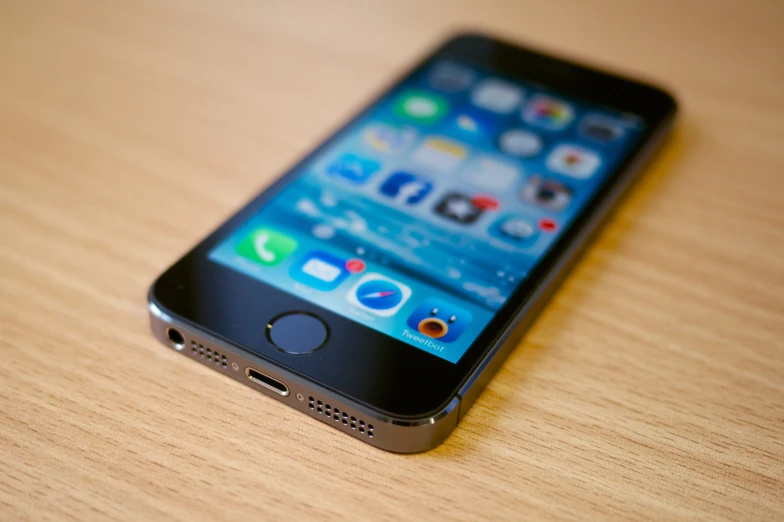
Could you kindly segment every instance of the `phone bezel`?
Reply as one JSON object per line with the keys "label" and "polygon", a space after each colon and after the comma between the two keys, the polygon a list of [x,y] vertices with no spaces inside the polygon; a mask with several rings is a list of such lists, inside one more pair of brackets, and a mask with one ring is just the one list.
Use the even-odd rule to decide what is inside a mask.
{"label": "phone bezel", "polygon": [[[422,418],[436,413],[448,403],[487,353],[514,323],[518,314],[587,220],[599,208],[604,196],[654,133],[675,114],[676,101],[662,89],[593,69],[477,34],[461,34],[449,40],[394,82],[329,137],[159,277],[150,290],[150,299],[155,305],[188,324],[323,386],[386,415],[398,418]],[[254,214],[292,180],[301,166],[327,147],[402,81],[433,59],[451,58],[524,80],[539,83],[565,94],[639,116],[645,120],[644,134],[587,205],[496,315],[457,363],[452,363],[238,272],[207,259],[209,251]],[[305,355],[292,355],[277,350],[266,338],[265,331],[268,320],[281,314],[296,310],[318,315],[329,324],[331,336],[328,344],[318,351]]]}

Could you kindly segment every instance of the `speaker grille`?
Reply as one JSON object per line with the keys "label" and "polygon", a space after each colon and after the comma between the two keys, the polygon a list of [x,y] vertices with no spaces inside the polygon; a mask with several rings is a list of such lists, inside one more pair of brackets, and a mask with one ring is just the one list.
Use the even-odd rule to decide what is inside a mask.
{"label": "speaker grille", "polygon": [[358,419],[353,415],[336,407],[334,409],[329,405],[311,396],[309,398],[309,408],[313,411],[315,416],[321,416],[327,420],[331,420],[335,424],[343,427],[345,431],[357,432],[370,438],[374,438],[374,428],[372,424],[367,424],[363,419]]}
{"label": "speaker grille", "polygon": [[218,367],[227,368],[228,361],[226,355],[219,352],[194,341],[191,341],[190,345],[191,347],[191,353],[193,357],[201,359],[206,365],[211,363]]}

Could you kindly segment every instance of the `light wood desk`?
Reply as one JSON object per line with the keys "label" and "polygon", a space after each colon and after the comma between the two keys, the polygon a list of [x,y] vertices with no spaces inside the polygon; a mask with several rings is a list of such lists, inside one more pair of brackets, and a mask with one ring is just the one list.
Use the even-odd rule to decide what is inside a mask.
{"label": "light wood desk", "polygon": [[[11,1],[3,3],[0,31],[0,519],[238,520],[243,518],[450,519],[590,518],[784,520],[784,35],[784,3],[771,2],[666,1],[412,2],[347,3],[134,1]],[[161,347],[149,333],[145,293],[153,278],[419,55],[454,28],[473,26],[663,83],[678,93],[683,111],[680,130],[456,432],[444,445],[426,455],[400,456],[375,450]]]}

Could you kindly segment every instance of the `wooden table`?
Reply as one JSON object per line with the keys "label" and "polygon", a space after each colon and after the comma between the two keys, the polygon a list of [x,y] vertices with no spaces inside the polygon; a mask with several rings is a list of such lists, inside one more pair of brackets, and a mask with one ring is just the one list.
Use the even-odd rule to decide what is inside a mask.
{"label": "wooden table", "polygon": [[[0,372],[0,520],[173,519],[420,519],[623,518],[784,520],[784,75],[783,2],[664,1],[426,2],[345,3],[140,1],[135,2],[10,0],[0,16]],[[145,294],[152,279],[430,46],[456,28],[476,27],[663,83],[678,93],[683,111],[680,130],[450,440],[428,455],[400,456],[375,450],[161,347],[149,333]]]}

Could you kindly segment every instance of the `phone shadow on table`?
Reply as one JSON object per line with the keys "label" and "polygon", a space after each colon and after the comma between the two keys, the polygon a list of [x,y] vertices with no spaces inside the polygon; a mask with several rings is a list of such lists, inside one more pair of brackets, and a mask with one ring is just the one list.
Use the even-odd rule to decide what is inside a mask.
{"label": "phone shadow on table", "polygon": [[[503,436],[505,429],[498,426],[507,423],[504,419],[518,419],[533,406],[527,402],[529,395],[526,385],[547,356],[548,348],[563,342],[562,332],[568,331],[568,325],[574,318],[573,309],[578,309],[593,285],[609,267],[609,261],[593,254],[596,244],[605,250],[614,250],[634,236],[634,229],[639,225],[633,216],[644,215],[658,198],[663,196],[664,187],[677,175],[676,167],[683,160],[685,151],[690,149],[695,137],[694,127],[687,121],[681,121],[665,141],[660,151],[646,166],[640,179],[623,199],[577,262],[574,268],[531,327],[452,434],[442,445],[425,455],[442,456],[461,456],[480,450],[481,445],[512,442],[516,439]],[[590,259],[590,273],[580,266]],[[574,284],[579,278],[582,284]]]}

